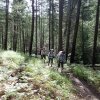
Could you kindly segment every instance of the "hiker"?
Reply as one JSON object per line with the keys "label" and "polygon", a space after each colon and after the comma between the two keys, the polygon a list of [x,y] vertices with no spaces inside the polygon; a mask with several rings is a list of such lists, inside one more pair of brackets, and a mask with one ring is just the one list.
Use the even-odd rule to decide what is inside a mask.
{"label": "hiker", "polygon": [[8,49],[11,50],[11,48]]}
{"label": "hiker", "polygon": [[41,51],[41,59],[45,60],[44,61],[45,64],[46,55],[46,51],[45,48],[42,48]]}
{"label": "hiker", "polygon": [[51,68],[52,67],[54,55],[54,51],[55,50],[51,49],[48,54],[48,67],[50,63],[51,64]]}
{"label": "hiker", "polygon": [[59,51],[58,55],[57,53],[57,58],[58,68],[62,67],[61,68],[63,71],[64,65],[65,61],[66,63],[65,52],[63,51]]}

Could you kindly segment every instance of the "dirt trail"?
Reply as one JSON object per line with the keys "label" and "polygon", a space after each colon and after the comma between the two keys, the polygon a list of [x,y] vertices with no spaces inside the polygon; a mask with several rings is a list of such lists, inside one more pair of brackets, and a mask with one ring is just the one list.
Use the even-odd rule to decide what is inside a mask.
{"label": "dirt trail", "polygon": [[[95,90],[96,89],[90,86],[85,82],[79,79],[73,75],[73,73],[67,70],[63,70],[62,74],[68,76],[66,77],[70,77],[69,78],[72,82],[74,87],[77,91],[77,95],[81,98],[79,99],[88,100],[100,100],[100,94]],[[52,67],[55,71],[57,69],[53,66],[54,67]],[[51,68],[51,67],[50,67],[46,65],[47,68]],[[59,69],[58,72],[61,72]]]}
{"label": "dirt trail", "polygon": [[[61,69],[59,69],[58,72],[62,74],[63,75],[67,76],[72,82],[74,87],[77,91],[78,98],[79,96],[81,100],[100,100],[100,94],[95,90],[96,89],[90,86],[85,82],[81,80],[74,76],[72,72],[70,70],[64,69],[62,73],[61,73]],[[57,70],[57,67],[54,67],[57,65],[53,65],[53,67],[48,66],[46,62],[45,64],[43,65],[47,67],[45,68],[51,68],[49,69]]]}
{"label": "dirt trail", "polygon": [[[75,88],[78,92],[78,96],[82,97],[83,98],[85,99],[83,100],[100,100],[100,98],[99,93],[95,90],[94,89],[94,88],[90,86],[85,82],[80,80],[71,73],[67,73],[66,75],[70,78]],[[64,71],[64,73],[65,73],[65,72]]]}

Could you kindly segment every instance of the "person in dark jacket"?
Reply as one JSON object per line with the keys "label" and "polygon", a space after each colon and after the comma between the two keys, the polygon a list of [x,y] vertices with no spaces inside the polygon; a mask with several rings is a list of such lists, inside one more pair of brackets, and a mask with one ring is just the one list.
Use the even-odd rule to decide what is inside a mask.
{"label": "person in dark jacket", "polygon": [[65,61],[66,63],[65,52],[63,51],[59,51],[58,55],[57,53],[57,58],[58,68],[60,68],[61,67],[63,71],[64,65]]}
{"label": "person in dark jacket", "polygon": [[48,67],[50,63],[51,64],[51,68],[52,67],[54,55],[54,51],[55,50],[51,49],[48,54]]}

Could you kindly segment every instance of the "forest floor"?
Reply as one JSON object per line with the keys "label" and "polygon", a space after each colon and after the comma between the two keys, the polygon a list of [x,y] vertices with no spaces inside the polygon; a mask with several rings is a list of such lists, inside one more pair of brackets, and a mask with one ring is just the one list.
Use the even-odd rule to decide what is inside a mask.
{"label": "forest floor", "polygon": [[[70,69],[70,67],[66,65],[65,67],[66,67],[62,72],[60,68],[59,67],[58,72],[67,77],[71,80],[74,87],[77,91],[77,95],[81,98],[79,99],[88,100],[100,100],[100,93],[93,87],[86,82],[80,79],[74,75]],[[53,69],[55,70],[56,69],[54,64]],[[48,66],[47,66],[47,68],[52,68]]]}
{"label": "forest floor", "polygon": [[93,87],[88,85],[85,81],[81,80],[73,75],[74,74],[70,73],[69,77],[72,81],[74,86],[77,90],[78,91],[78,95],[86,100],[100,100],[100,93]]}
{"label": "forest floor", "polygon": [[74,76],[70,70],[70,67],[66,65],[64,66],[66,67],[65,70],[63,70],[62,74],[60,68],[57,72],[56,68],[57,70],[56,64],[53,65],[53,67],[48,66],[46,62],[45,65],[40,59],[36,58],[30,58],[25,61],[26,57],[18,53],[11,51],[0,52],[0,91],[0,100],[100,100],[99,96],[96,92],[97,96],[92,89],[92,92],[89,86]]}

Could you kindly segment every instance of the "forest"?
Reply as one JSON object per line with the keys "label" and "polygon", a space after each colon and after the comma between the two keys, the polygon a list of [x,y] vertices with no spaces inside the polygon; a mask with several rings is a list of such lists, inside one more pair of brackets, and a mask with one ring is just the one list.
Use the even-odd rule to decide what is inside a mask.
{"label": "forest", "polygon": [[99,37],[100,29],[100,0],[0,0],[0,100],[100,100],[100,35]]}

